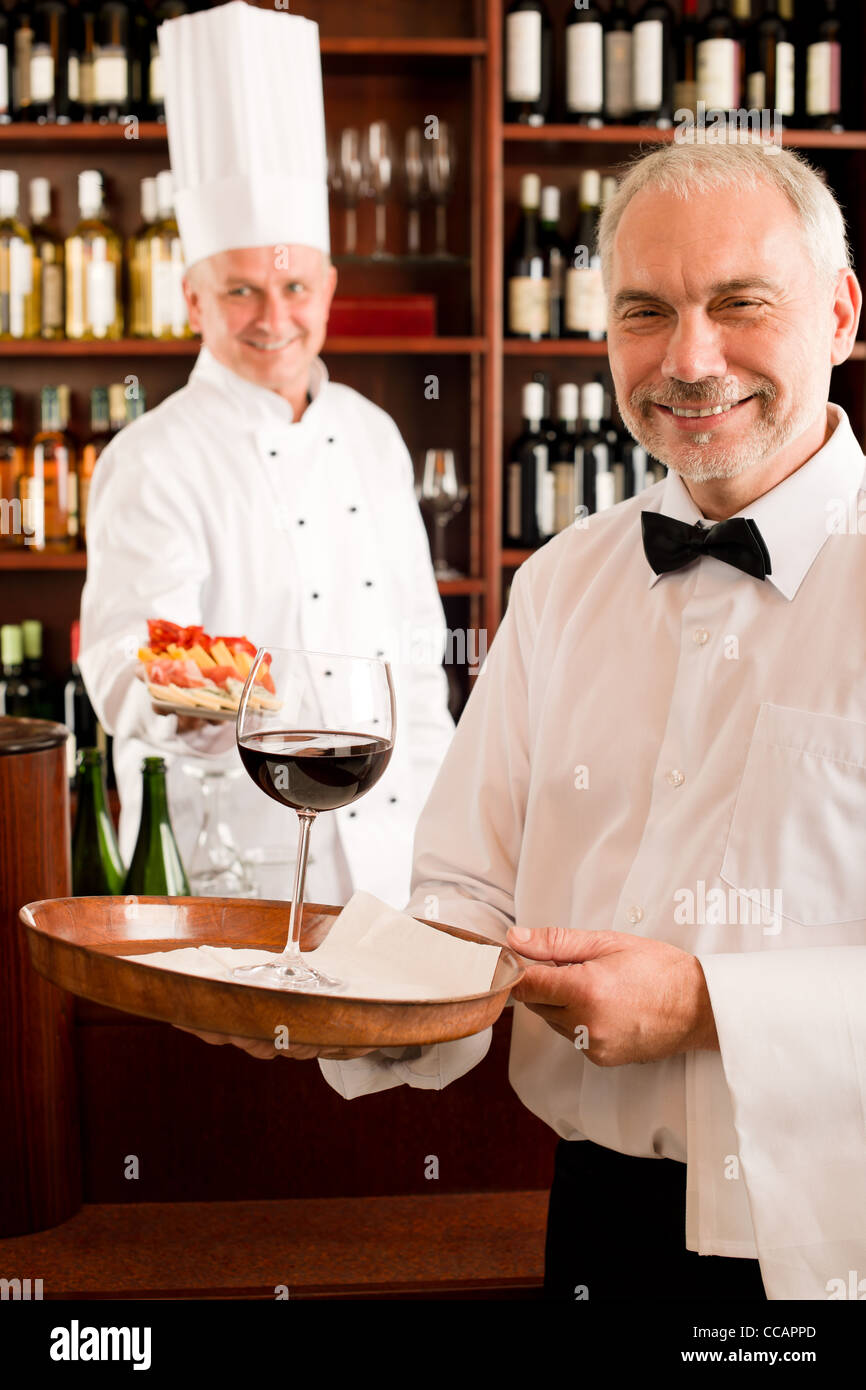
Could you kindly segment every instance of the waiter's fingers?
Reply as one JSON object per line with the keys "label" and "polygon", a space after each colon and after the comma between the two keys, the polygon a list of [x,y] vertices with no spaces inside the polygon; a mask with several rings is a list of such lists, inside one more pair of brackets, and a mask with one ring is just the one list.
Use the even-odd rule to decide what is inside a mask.
{"label": "waiter's fingers", "polygon": [[570,1041],[574,1042],[575,1030],[570,1021],[571,1017],[570,1013],[564,1008],[540,1004],[527,1004],[526,1007],[545,1021],[553,1030]]}
{"label": "waiter's fingers", "polygon": [[577,1005],[587,996],[586,981],[580,968],[575,966],[554,970],[544,965],[526,965],[523,979],[512,989],[512,998],[519,1002],[565,1007]]}
{"label": "waiter's fingers", "polygon": [[[509,927],[507,944],[522,956],[540,961],[578,963],[622,949],[629,939],[623,933],[586,931],[575,928],[550,927],[531,930]],[[518,935],[519,930],[527,930],[525,938]]]}

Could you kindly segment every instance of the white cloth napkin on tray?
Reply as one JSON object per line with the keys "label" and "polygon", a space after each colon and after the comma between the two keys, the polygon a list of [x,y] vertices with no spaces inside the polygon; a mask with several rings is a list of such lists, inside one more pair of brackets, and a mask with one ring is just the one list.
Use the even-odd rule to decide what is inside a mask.
{"label": "white cloth napkin on tray", "polygon": [[[325,941],[317,949],[303,953],[304,961],[349,985],[336,996],[382,1000],[436,1000],[481,994],[490,989],[500,951],[500,945],[482,945],[449,935],[396,910],[367,892],[357,891],[336,918]],[[277,953],[208,945],[128,956],[124,959],[183,973],[239,982],[232,975],[233,966],[262,963],[276,958]],[[248,985],[267,988],[266,981],[248,980]],[[289,909],[286,905],[286,928],[288,932]]]}

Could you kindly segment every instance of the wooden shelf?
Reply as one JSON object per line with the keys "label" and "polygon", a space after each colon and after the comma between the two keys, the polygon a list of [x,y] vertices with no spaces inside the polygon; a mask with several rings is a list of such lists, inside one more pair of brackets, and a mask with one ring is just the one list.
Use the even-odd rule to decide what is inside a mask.
{"label": "wooden shelf", "polygon": [[340,54],[379,56],[470,57],[485,56],[489,48],[485,38],[415,38],[393,37],[361,37],[357,38],[321,38],[320,48],[323,55]]}
{"label": "wooden shelf", "polygon": [[530,549],[503,549],[501,552],[501,564],[503,569],[516,568],[520,566],[533,555],[537,551]]}
{"label": "wooden shelf", "polygon": [[505,338],[503,342],[503,353],[507,356],[579,356],[591,358],[608,357],[607,341],[597,342],[580,339],[546,339],[535,342],[521,339]]}
{"label": "wooden shelf", "polygon": [[[199,352],[200,340],[196,338],[171,340],[131,339],[83,341],[77,340],[12,340],[0,342],[0,357],[57,358],[81,357],[194,356]],[[447,354],[462,355],[487,352],[487,341],[482,337],[420,336],[416,337],[386,336],[365,336],[336,336],[326,340],[321,354],[387,355],[392,354]]]}
{"label": "wooden shelf", "polygon": [[437,580],[437,585],[440,595],[445,596],[470,595],[480,595],[486,592],[486,581],[482,578],[467,578]]}
{"label": "wooden shelf", "polygon": [[[502,138],[505,143],[518,143],[522,142],[627,145],[670,142],[674,140],[675,129],[663,130],[635,125],[612,125],[595,129],[579,125],[552,123],[542,126],[507,124],[502,125]],[[794,148],[818,148],[844,150],[866,150],[866,131],[847,131],[836,133],[817,130],[792,130],[784,132],[783,145]]]}

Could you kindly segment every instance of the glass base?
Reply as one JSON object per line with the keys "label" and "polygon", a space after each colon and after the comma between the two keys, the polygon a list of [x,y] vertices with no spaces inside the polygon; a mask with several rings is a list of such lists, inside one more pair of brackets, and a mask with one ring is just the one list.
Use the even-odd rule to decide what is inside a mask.
{"label": "glass base", "polygon": [[346,983],[329,976],[304,963],[302,959],[287,956],[278,961],[268,962],[257,965],[233,967],[232,973],[236,978],[275,988],[313,992],[320,990],[330,992],[347,989]]}

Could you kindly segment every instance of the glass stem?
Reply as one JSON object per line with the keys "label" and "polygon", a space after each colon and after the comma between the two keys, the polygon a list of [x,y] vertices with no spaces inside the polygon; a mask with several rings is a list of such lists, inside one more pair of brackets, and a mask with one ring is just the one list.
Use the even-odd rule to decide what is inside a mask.
{"label": "glass stem", "polygon": [[447,255],[447,218],[446,205],[443,201],[436,204],[436,253],[441,256]]}
{"label": "glass stem", "polygon": [[376,247],[377,254],[384,254],[386,250],[386,203],[377,201],[375,211]]}
{"label": "glass stem", "polygon": [[299,826],[298,852],[290,915],[289,934],[282,956],[297,959],[301,956],[299,943],[303,916],[304,894],[310,831],[318,812],[306,810],[298,812]]}
{"label": "glass stem", "polygon": [[346,254],[355,254],[357,246],[357,227],[356,210],[354,205],[347,205],[346,209],[345,224],[345,250]]}

